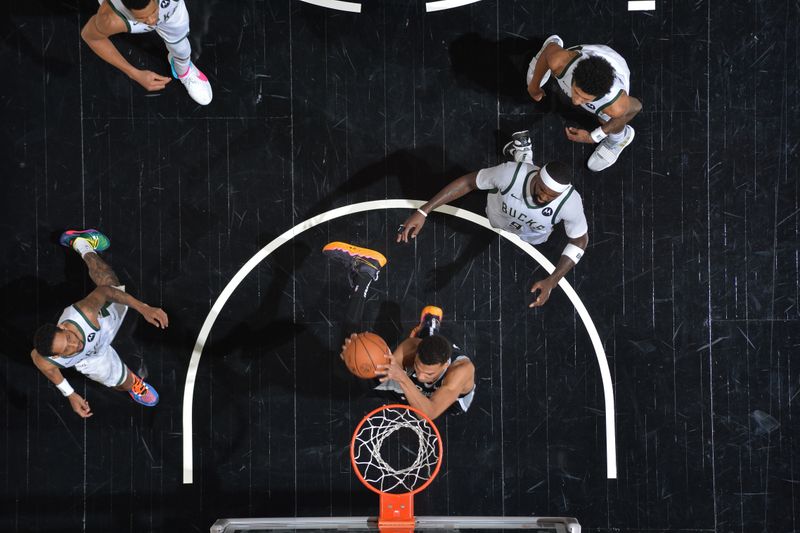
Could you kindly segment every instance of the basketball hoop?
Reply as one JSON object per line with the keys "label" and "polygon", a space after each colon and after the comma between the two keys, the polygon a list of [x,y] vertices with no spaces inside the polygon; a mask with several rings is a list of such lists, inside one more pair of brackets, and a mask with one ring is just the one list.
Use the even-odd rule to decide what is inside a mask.
{"label": "basketball hoop", "polygon": [[[440,434],[434,422],[418,409],[406,405],[392,404],[377,408],[365,416],[354,431],[350,449],[351,462],[358,478],[366,487],[380,495],[380,511],[378,525],[383,533],[413,533],[415,523],[413,508],[413,495],[425,489],[435,478],[441,466],[443,449]],[[406,464],[399,464],[403,460]]]}

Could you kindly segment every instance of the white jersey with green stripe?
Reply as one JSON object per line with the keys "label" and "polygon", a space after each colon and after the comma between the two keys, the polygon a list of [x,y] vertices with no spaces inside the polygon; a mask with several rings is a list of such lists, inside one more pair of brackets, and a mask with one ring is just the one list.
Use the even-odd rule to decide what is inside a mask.
{"label": "white jersey with green stripe", "polygon": [[100,0],[108,2],[113,10],[125,23],[129,33],[142,33],[156,31],[167,43],[177,43],[186,37],[189,33],[189,17],[183,0],[154,0],[158,6],[158,17],[157,22],[153,27],[138,21],[125,6],[122,0]]}
{"label": "white jersey with green stripe", "polygon": [[584,59],[591,56],[598,56],[608,61],[614,70],[614,79],[611,89],[607,94],[597,97],[594,101],[586,103],[579,106],[587,111],[596,115],[604,121],[608,121],[612,118],[605,114],[604,110],[619,98],[623,91],[628,95],[630,91],[630,70],[624,58],[610,47],[603,45],[580,45],[567,49],[578,53],[560,73],[555,73],[556,81],[567,96],[572,97],[573,72],[577,65]]}
{"label": "white jersey with green stripe", "polygon": [[571,186],[552,201],[543,205],[538,205],[532,197],[530,183],[539,168],[531,163],[506,162],[499,165],[480,170],[477,176],[478,189],[487,190],[495,189],[487,195],[486,215],[493,227],[505,230],[518,235],[522,240],[534,245],[545,242],[549,237],[555,225],[562,221],[568,238],[577,238],[587,233],[588,227],[580,195]]}
{"label": "white jersey with green stripe", "polygon": [[53,356],[46,358],[57,366],[64,368],[73,367],[82,361],[86,359],[103,353],[106,348],[110,346],[119,328],[119,323],[122,317],[107,306],[102,309],[96,318],[101,327],[96,328],[74,304],[64,309],[58,320],[58,324],[70,323],[79,330],[84,344],[83,348],[80,352],[68,357]]}

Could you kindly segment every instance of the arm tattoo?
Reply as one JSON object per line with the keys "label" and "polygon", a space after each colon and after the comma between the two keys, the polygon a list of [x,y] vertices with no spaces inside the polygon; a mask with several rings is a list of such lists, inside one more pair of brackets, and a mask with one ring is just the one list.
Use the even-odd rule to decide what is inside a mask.
{"label": "arm tattoo", "polygon": [[83,258],[87,265],[90,277],[96,286],[115,286],[120,285],[120,281],[110,266],[95,253],[87,253]]}

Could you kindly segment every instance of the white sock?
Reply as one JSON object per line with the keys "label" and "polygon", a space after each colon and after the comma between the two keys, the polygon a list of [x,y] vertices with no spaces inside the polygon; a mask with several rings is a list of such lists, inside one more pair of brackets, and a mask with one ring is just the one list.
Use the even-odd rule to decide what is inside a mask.
{"label": "white sock", "polygon": [[173,63],[175,71],[179,78],[184,76],[188,71],[191,63],[190,58],[180,59],[176,57],[173,57]]}
{"label": "white sock", "polygon": [[607,134],[609,135],[607,136],[612,144],[617,144],[623,141],[627,130],[627,125],[620,132]]}
{"label": "white sock", "polygon": [[78,237],[72,243],[71,247],[83,257],[88,253],[95,253],[95,251],[91,244],[88,240],[84,238]]}

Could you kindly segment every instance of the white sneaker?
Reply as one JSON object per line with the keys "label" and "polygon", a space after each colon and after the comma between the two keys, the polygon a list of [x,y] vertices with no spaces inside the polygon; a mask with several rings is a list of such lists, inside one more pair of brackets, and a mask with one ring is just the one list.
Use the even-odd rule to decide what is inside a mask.
{"label": "white sneaker", "polygon": [[609,167],[615,163],[621,153],[633,140],[635,136],[635,130],[629,125],[625,125],[625,135],[622,141],[614,144],[608,136],[601,141],[589,159],[587,165],[589,169],[595,172],[601,171]]}
{"label": "white sneaker", "polygon": [[210,83],[206,76],[191,62],[188,71],[181,76],[178,76],[175,70],[173,57],[170,52],[168,59],[171,69],[174,78],[180,80],[193,100],[201,105],[207,105],[212,101],[213,95]]}
{"label": "white sneaker", "polygon": [[[563,48],[563,40],[557,35],[552,35],[546,38],[542,46],[530,62],[527,77],[527,84],[529,84],[533,75],[533,71],[538,60],[544,50],[550,43],[554,43]],[[549,79],[551,75],[551,71],[548,69],[543,76],[539,87],[543,87]]]}
{"label": "white sneaker", "polygon": [[503,149],[503,154],[507,157],[512,159],[517,162],[521,162],[532,163],[532,142],[530,138],[528,130],[525,130],[516,132],[511,135],[512,140],[505,145]]}

